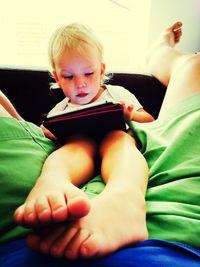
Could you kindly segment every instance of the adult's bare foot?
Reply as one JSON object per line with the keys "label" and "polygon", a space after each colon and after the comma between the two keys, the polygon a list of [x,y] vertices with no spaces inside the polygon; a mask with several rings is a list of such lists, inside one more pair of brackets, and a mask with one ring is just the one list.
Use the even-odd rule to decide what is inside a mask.
{"label": "adult's bare foot", "polygon": [[86,258],[98,257],[106,255],[115,251],[127,245],[132,244],[147,239],[148,234],[147,232],[145,214],[145,203],[144,196],[139,195],[137,200],[134,195],[139,193],[131,191],[128,192],[103,192],[99,195],[91,199],[91,209],[87,216],[84,217],[72,222],[63,223],[56,227],[47,229],[47,232],[38,234],[32,234],[26,239],[30,247],[45,253],[49,253],[55,257],[60,257],[64,256],[69,259]]}
{"label": "adult's bare foot", "polygon": [[182,22],[178,22],[180,21],[176,22],[170,26],[164,29],[158,37],[155,42],[152,46],[148,53],[146,58],[148,63],[154,53],[157,52],[157,51],[160,47],[167,46],[172,48],[176,46],[176,44],[178,44],[181,38],[182,34]]}
{"label": "adult's bare foot", "polygon": [[164,38],[166,42],[169,46],[174,47],[178,42],[179,44],[180,39],[182,35],[182,22],[177,22],[175,23],[169,27],[164,30],[163,33],[163,40]]}

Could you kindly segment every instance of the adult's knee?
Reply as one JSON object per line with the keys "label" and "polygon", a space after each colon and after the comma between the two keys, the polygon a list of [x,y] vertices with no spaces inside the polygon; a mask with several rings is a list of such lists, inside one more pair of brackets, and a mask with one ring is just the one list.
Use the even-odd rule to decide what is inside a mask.
{"label": "adult's knee", "polygon": [[200,55],[198,54],[187,54],[179,58],[174,66],[173,70],[173,74],[176,73],[174,74],[180,73],[184,73],[184,75],[189,75],[197,73],[195,72],[200,72]]}

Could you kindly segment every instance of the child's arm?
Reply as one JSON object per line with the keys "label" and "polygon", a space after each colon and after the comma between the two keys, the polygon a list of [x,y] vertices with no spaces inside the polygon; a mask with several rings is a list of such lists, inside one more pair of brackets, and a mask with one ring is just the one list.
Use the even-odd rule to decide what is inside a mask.
{"label": "child's arm", "polygon": [[134,106],[133,105],[125,106],[127,105],[123,102],[121,102],[121,103],[123,107],[124,116],[127,121],[145,122],[150,122],[154,121],[154,119],[152,115],[147,112],[142,108],[138,109],[139,110],[134,110]]}
{"label": "child's arm", "polygon": [[154,121],[154,119],[152,115],[147,112],[142,108],[140,108],[140,109],[136,111],[132,110],[131,115],[131,119],[130,119],[131,121],[142,122],[147,123],[145,122],[150,122]]}
{"label": "child's arm", "polygon": [[9,114],[13,117],[19,120],[23,120],[23,119],[16,110],[12,104],[2,91],[0,89],[0,105],[2,105]]}

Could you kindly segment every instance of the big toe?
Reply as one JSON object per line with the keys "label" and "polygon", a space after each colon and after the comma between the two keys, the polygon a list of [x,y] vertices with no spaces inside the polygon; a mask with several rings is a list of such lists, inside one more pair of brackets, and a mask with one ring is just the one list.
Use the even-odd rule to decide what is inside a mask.
{"label": "big toe", "polygon": [[179,22],[175,22],[170,28],[173,30],[176,30],[182,27],[182,22],[178,21]]}
{"label": "big toe", "polygon": [[68,204],[68,211],[71,219],[77,219],[85,216],[89,213],[90,209],[90,200],[85,197],[80,196],[70,199],[70,200]]}
{"label": "big toe", "polygon": [[22,205],[16,209],[14,213],[14,219],[17,224],[18,222],[18,224],[23,222],[24,209],[24,205]]}

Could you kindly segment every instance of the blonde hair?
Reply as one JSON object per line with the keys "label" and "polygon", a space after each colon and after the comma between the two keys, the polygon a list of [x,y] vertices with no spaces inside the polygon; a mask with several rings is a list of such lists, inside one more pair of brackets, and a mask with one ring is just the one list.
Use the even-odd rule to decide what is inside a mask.
{"label": "blonde hair", "polygon": [[55,68],[55,59],[68,49],[70,51],[75,49],[79,51],[80,53],[85,50],[88,46],[95,47],[97,50],[99,54],[99,58],[101,63],[103,62],[103,46],[100,40],[96,35],[91,28],[85,25],[83,25],[79,23],[71,23],[73,24],[64,25],[60,27],[55,31],[51,37],[49,42],[48,53],[49,61],[51,70],[49,71],[51,72],[56,69]]}

